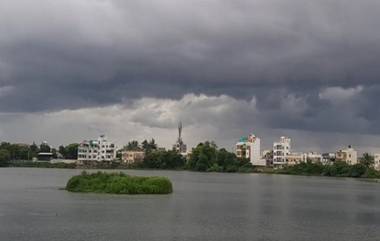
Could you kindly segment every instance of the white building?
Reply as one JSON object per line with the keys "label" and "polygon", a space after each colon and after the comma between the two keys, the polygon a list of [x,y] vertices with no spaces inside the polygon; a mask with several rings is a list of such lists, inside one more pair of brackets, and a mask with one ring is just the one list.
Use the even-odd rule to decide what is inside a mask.
{"label": "white building", "polygon": [[380,171],[380,154],[374,154],[374,167],[375,169]]}
{"label": "white building", "polygon": [[275,166],[279,166],[286,165],[287,163],[287,156],[290,154],[291,150],[291,139],[283,136],[284,137],[281,137],[279,142],[274,142],[273,145],[273,165]]}
{"label": "white building", "polygon": [[309,162],[307,161],[314,163],[322,163],[323,161],[323,159],[322,154],[321,154],[314,152],[306,152],[308,153],[303,153],[303,161],[305,162]]}
{"label": "white building", "polygon": [[86,140],[81,143],[80,144],[78,148],[78,160],[79,162],[88,161],[99,161],[97,162],[106,161],[113,161],[116,157],[116,145],[108,141],[104,135],[102,135],[96,140]]}
{"label": "white building", "polygon": [[357,155],[357,151],[354,149],[349,144],[348,148],[340,150],[336,153],[336,160],[339,161],[343,161],[347,163],[347,164],[354,165],[358,163]]}
{"label": "white building", "polygon": [[236,156],[240,158],[245,158],[249,159],[253,166],[266,166],[266,160],[261,158],[260,142],[260,138],[259,138],[252,134],[251,134],[247,137],[242,137],[236,145]]}

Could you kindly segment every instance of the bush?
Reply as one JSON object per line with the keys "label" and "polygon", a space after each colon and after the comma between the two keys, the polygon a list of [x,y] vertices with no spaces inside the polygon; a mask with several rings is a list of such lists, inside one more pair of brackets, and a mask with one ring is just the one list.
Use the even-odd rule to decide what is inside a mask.
{"label": "bush", "polygon": [[10,160],[10,154],[8,150],[4,149],[0,149],[0,167],[3,166],[7,166]]}
{"label": "bush", "polygon": [[111,173],[99,172],[90,174],[86,172],[82,172],[82,174],[77,176],[71,177],[66,186],[66,190],[73,192],[83,192],[87,193],[91,192],[95,193],[130,194],[165,194],[172,193],[172,184],[168,178],[164,177],[144,177],[130,176],[123,173]]}

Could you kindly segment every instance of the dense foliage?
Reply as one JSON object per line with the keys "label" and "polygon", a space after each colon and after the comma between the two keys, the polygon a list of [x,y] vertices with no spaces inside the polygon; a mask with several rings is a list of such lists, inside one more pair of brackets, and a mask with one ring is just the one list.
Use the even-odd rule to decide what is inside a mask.
{"label": "dense foliage", "polygon": [[144,168],[166,169],[183,169],[186,161],[184,157],[177,152],[172,150],[167,151],[165,150],[156,150],[154,151],[147,151],[143,162],[140,166]]}
{"label": "dense foliage", "polygon": [[4,149],[0,149],[0,167],[2,167],[7,166],[10,160],[10,154],[8,150]]}
{"label": "dense foliage", "polygon": [[78,152],[78,148],[79,144],[75,143],[73,143],[66,146],[61,145],[58,150],[60,154],[61,154],[63,158],[68,159],[77,159]]}
{"label": "dense foliage", "polygon": [[144,177],[130,176],[123,173],[111,173],[99,172],[90,174],[86,172],[82,172],[82,174],[77,176],[72,177],[68,182],[66,186],[66,190],[73,192],[84,192],[120,194],[165,194],[172,193],[172,184],[168,178],[164,177]]}
{"label": "dense foliage", "polygon": [[196,148],[193,148],[192,152],[189,159],[187,163],[187,169],[197,171],[204,171],[227,172],[249,172],[253,171],[253,167],[249,161],[250,160],[237,158],[235,154],[230,152],[223,148],[219,150],[215,143],[206,141],[207,142],[198,144]]}
{"label": "dense foliage", "polygon": [[354,165],[350,165],[345,162],[337,161],[330,165],[324,165],[320,163],[312,163],[310,162],[297,164],[297,165],[285,167],[284,169],[277,170],[276,173],[296,175],[318,175],[322,176],[343,177],[350,177],[359,178],[357,177],[366,178],[380,178],[380,172],[375,170],[371,167],[362,162]]}
{"label": "dense foliage", "polygon": [[151,141],[145,140],[144,140],[140,145],[138,141],[134,140],[130,141],[129,143],[122,148],[122,150],[129,151],[150,151],[157,150],[157,145],[154,139],[149,140]]}

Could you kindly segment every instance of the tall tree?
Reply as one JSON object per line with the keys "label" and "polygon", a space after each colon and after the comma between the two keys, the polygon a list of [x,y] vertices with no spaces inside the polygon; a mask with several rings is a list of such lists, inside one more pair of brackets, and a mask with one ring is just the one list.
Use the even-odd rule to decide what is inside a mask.
{"label": "tall tree", "polygon": [[368,153],[364,153],[362,157],[360,159],[360,163],[367,167],[367,168],[372,166],[374,163],[374,156],[373,156]]}
{"label": "tall tree", "polygon": [[138,141],[134,140],[133,140],[129,142],[128,143],[126,146],[125,145],[123,149],[127,151],[136,151],[141,150],[140,146]]}
{"label": "tall tree", "polygon": [[47,152],[45,153],[51,152],[51,147],[46,143],[41,143],[40,148],[40,152]]}
{"label": "tall tree", "polygon": [[9,161],[10,161],[11,156],[10,155],[9,151],[5,149],[0,149],[0,166],[7,166]]}

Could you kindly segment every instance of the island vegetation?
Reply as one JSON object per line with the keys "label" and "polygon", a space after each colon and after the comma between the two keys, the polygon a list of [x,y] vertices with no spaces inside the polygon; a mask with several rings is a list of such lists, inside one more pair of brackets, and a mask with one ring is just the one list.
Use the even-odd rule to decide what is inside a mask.
{"label": "island vegetation", "polygon": [[121,172],[117,173],[108,173],[104,172],[88,173],[84,171],[80,175],[74,176],[69,180],[66,186],[66,190],[72,192],[95,193],[122,194],[167,194],[172,193],[173,190],[171,181],[165,177],[143,177],[133,176],[127,175]]}

